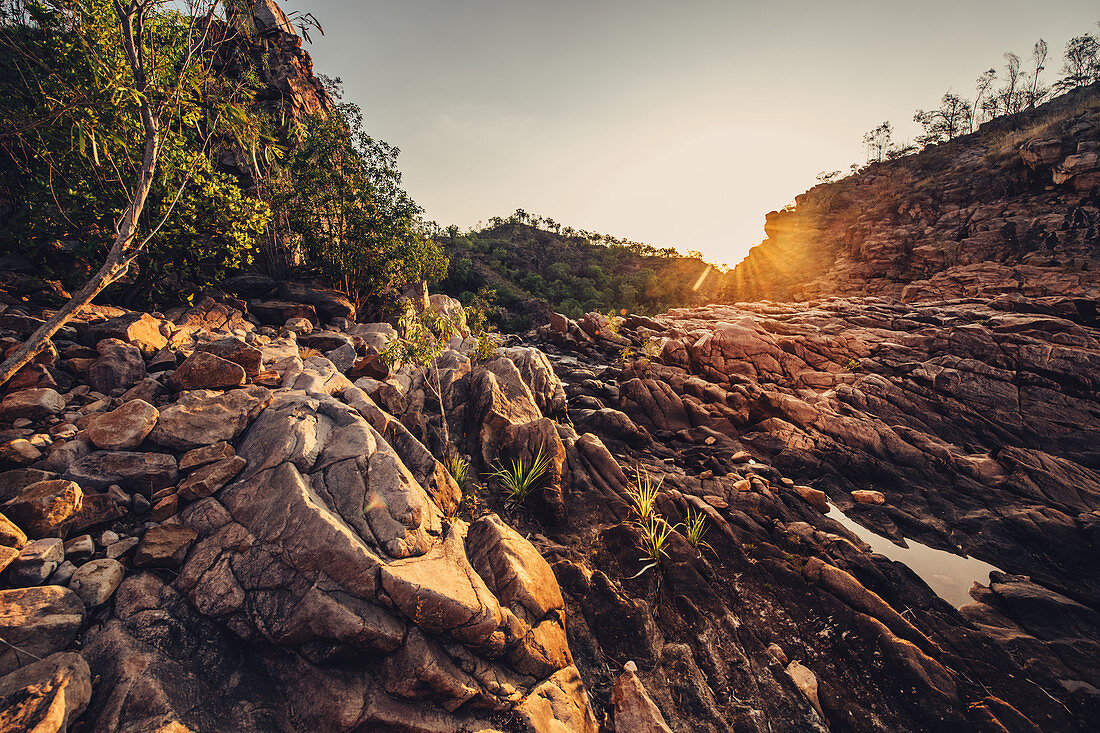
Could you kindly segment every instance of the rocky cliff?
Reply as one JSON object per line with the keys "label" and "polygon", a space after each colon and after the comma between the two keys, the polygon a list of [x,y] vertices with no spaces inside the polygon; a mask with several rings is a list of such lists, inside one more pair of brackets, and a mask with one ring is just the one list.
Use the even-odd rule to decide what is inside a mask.
{"label": "rocky cliff", "polygon": [[795,208],[766,215],[765,238],[729,275],[725,299],[731,302],[871,294],[912,301],[948,297],[993,296],[1021,292],[1032,297],[1048,295],[1095,300],[1100,282],[1100,211],[1096,192],[1100,191],[1100,87],[1096,85],[1062,96],[1036,109],[984,123],[979,131],[896,161],[872,164],[860,173],[838,182],[820,185],[795,198]]}

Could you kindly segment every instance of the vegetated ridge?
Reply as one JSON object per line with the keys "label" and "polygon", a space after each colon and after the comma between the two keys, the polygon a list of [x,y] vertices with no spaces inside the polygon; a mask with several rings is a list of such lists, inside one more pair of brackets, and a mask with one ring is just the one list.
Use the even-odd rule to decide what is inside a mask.
{"label": "vegetated ridge", "polygon": [[466,303],[484,287],[494,291],[492,296],[502,330],[518,333],[546,323],[554,310],[576,319],[588,311],[654,313],[673,307],[712,302],[720,292],[721,272],[697,254],[684,256],[672,248],[658,249],[652,246],[563,228],[551,221],[519,211],[504,219],[494,217],[487,226],[461,234],[455,226],[436,238],[450,259],[447,277],[439,284],[440,289]]}

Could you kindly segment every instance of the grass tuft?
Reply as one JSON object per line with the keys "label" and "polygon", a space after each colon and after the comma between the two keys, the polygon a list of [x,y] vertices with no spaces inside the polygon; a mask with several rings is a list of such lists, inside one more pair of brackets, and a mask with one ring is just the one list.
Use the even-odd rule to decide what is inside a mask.
{"label": "grass tuft", "polygon": [[636,522],[643,523],[655,517],[655,501],[663,482],[663,478],[654,482],[646,471],[636,468],[634,481],[627,487],[627,492],[631,502],[631,511],[636,517]]}
{"label": "grass tuft", "polygon": [[496,467],[490,475],[495,478],[505,491],[510,503],[519,503],[525,500],[543,477],[547,474],[550,464],[550,456],[540,447],[529,467],[523,460],[513,459],[507,467],[498,462]]}
{"label": "grass tuft", "polygon": [[685,535],[689,543],[701,553],[703,549],[708,549],[714,554],[714,548],[703,539],[709,529],[708,524],[708,518],[705,512],[701,510],[697,511],[689,508],[687,520],[685,526]]}
{"label": "grass tuft", "polygon": [[643,555],[638,561],[647,563],[639,572],[629,578],[637,578],[647,571],[658,566],[662,558],[668,556],[665,548],[669,537],[680,525],[671,526],[664,519],[652,514],[647,520],[637,523],[641,533],[641,547]]}
{"label": "grass tuft", "polygon": [[469,481],[469,474],[470,464],[467,459],[458,455],[447,459],[445,464],[446,468],[461,490],[466,492]]}

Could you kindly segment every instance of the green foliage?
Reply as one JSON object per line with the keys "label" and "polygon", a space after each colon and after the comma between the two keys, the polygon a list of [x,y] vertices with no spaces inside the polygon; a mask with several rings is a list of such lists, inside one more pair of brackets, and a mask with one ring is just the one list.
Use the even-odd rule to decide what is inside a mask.
{"label": "green foliage", "polygon": [[[17,0],[0,5],[0,121],[0,196],[12,202],[12,210],[0,226],[0,250],[28,257],[43,273],[74,285],[99,266],[113,238],[115,224],[129,203],[129,187],[141,163],[143,131],[139,116],[136,84],[122,48],[120,27],[109,0],[86,0],[80,3],[45,0]],[[215,150],[231,139],[249,146],[256,144],[260,124],[248,111],[251,93],[241,84],[212,71],[207,54],[188,55],[205,26],[173,9],[169,3],[154,2],[143,18],[150,95],[156,109],[163,109],[159,122],[163,139],[157,178],[143,214],[140,232],[154,231],[165,211],[173,210],[149,245],[149,254],[132,273],[130,291],[145,297],[176,282],[213,278],[250,260],[270,214],[266,204],[247,194],[235,178],[214,168]]]}
{"label": "green foliage", "polygon": [[684,526],[685,536],[689,543],[700,552],[704,549],[710,549],[713,553],[714,551],[710,544],[703,539],[709,528],[707,522],[707,516],[705,512],[696,510],[689,508],[688,513],[687,520]]}
{"label": "green foliage", "polygon": [[488,226],[462,233],[452,226],[436,240],[445,248],[452,263],[440,288],[466,302],[465,294],[487,287],[497,290],[497,309],[491,317],[504,330],[519,331],[545,323],[552,309],[575,319],[592,310],[618,317],[625,312],[649,313],[716,300],[722,279],[718,273],[707,277],[698,290],[692,288],[708,265],[697,257],[681,256],[672,248],[658,249],[651,246],[557,226],[540,217],[514,215],[506,220],[495,216]]}
{"label": "green foliage", "polygon": [[654,515],[637,524],[641,532],[640,544],[643,555],[638,561],[648,563],[638,572],[630,578],[636,578],[651,569],[658,567],[662,559],[667,556],[666,545],[669,537],[680,525],[671,526],[661,517]]}
{"label": "green foliage", "polygon": [[466,323],[471,335],[476,339],[473,351],[474,359],[483,363],[494,358],[497,350],[503,342],[501,335],[494,330],[490,321],[491,314],[496,310],[492,303],[496,292],[484,286],[477,293],[468,299],[469,303],[464,308]]}
{"label": "green foliage", "polygon": [[457,318],[442,315],[430,308],[418,312],[409,303],[399,320],[399,331],[402,335],[393,341],[378,355],[381,362],[392,368],[403,362],[423,367],[428,365],[446,349],[450,339],[459,333],[460,325]]}
{"label": "green foliage", "polygon": [[[187,16],[188,4],[151,0],[142,20],[150,100],[157,111],[162,140],[156,179],[139,226],[139,238],[155,231],[146,255],[135,263],[122,287],[126,300],[187,300],[195,291],[264,255],[263,263],[278,268],[277,247],[301,248],[315,277],[349,291],[359,305],[392,303],[404,283],[442,278],[448,265],[441,248],[423,235],[419,208],[401,188],[395,148],[364,133],[359,107],[341,103],[330,113],[298,121],[272,110],[261,79],[268,56],[259,57],[222,16]],[[24,255],[45,275],[75,286],[97,269],[113,240],[115,224],[129,204],[130,186],[141,163],[144,132],[139,115],[137,84],[122,48],[120,27],[110,0],[3,0],[0,4],[0,202],[0,252]]]}
{"label": "green foliage", "polygon": [[661,346],[660,342],[652,338],[648,338],[639,349],[629,346],[621,348],[619,352],[619,358],[624,365],[635,361],[643,363],[653,360],[660,354]]}
{"label": "green foliage", "polygon": [[655,501],[663,482],[663,478],[654,482],[646,471],[635,468],[635,478],[627,488],[627,492],[631,503],[631,512],[638,522],[643,522],[647,521],[655,516]]}
{"label": "green foliage", "polygon": [[547,473],[550,466],[550,454],[544,453],[541,446],[530,465],[519,459],[513,459],[507,467],[498,462],[490,475],[497,480],[499,484],[504,490],[510,503],[522,503]]}
{"label": "green foliage", "polygon": [[446,460],[446,468],[461,490],[465,492],[469,484],[469,476],[470,464],[467,459],[459,455],[455,455]]}
{"label": "green foliage", "polygon": [[[358,105],[340,102],[332,114],[311,116],[298,132],[298,138],[272,184],[272,205],[293,238],[300,242],[311,264],[328,280],[339,283],[361,304],[366,298],[396,294],[402,285],[422,280],[435,281],[447,272],[447,260],[440,246],[423,235],[419,219],[421,209],[400,186],[401,176],[396,164],[398,149],[367,134],[363,129],[363,115]],[[340,94],[335,86],[329,88],[336,97]]]}

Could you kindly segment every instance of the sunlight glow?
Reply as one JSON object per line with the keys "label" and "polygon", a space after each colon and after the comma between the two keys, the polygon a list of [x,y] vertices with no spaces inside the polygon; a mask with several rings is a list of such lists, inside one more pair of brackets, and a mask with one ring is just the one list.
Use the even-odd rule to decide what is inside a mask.
{"label": "sunlight glow", "polygon": [[697,280],[693,286],[692,290],[697,292],[703,284],[706,278],[713,268],[709,263],[707,265],[703,272]]}

